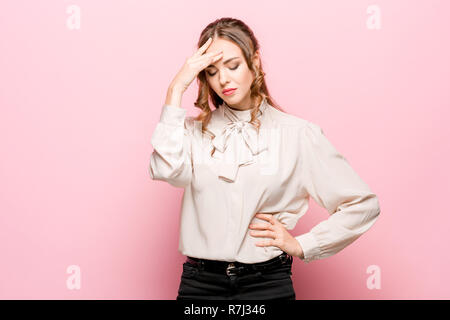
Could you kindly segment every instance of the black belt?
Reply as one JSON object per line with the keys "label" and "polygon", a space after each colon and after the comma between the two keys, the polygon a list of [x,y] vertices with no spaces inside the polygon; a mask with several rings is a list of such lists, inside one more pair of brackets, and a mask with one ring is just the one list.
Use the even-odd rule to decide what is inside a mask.
{"label": "black belt", "polygon": [[284,252],[282,254],[274,258],[264,262],[249,264],[238,262],[233,262],[210,260],[191,257],[188,256],[186,262],[194,266],[202,268],[203,270],[220,273],[225,273],[229,276],[232,275],[243,274],[248,273],[254,271],[263,271],[273,269],[282,265],[292,265],[293,257]]}

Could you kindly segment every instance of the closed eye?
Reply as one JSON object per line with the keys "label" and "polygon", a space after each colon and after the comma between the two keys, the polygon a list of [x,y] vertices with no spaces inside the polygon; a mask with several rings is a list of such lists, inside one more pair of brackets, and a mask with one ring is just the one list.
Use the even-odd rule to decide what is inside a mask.
{"label": "closed eye", "polygon": [[[239,66],[241,64],[237,64],[235,67],[231,68],[228,69],[232,70],[236,70]],[[210,76],[214,76],[217,72],[213,73],[208,72],[206,73]]]}

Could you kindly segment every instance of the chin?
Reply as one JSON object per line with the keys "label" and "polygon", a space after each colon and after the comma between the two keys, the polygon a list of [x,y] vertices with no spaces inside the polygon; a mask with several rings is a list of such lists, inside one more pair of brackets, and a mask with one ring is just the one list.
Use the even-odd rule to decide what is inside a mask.
{"label": "chin", "polygon": [[237,96],[234,96],[230,97],[225,97],[223,100],[229,104],[231,103],[235,104],[239,104],[241,101],[241,99]]}

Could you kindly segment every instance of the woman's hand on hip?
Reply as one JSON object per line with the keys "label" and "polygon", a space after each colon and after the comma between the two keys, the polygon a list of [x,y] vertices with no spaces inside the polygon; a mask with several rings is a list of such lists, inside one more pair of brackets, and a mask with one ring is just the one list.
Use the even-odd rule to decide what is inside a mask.
{"label": "woman's hand on hip", "polygon": [[249,229],[253,229],[250,231],[250,235],[256,237],[268,237],[273,239],[265,240],[256,243],[256,246],[275,246],[279,248],[283,251],[292,256],[303,258],[303,251],[301,247],[299,242],[289,233],[283,224],[279,221],[271,214],[258,213],[254,216],[260,219],[266,220],[268,222],[262,223],[250,224]]}

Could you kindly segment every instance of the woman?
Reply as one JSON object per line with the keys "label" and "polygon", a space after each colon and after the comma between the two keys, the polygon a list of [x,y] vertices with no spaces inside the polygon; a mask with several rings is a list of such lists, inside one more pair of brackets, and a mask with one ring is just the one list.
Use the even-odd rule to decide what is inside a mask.
{"label": "woman", "polygon": [[[222,18],[208,25],[201,34],[196,52],[188,59],[170,84],[160,118],[151,140],[154,149],[150,159],[150,175],[152,179],[165,181],[174,186],[184,188],[182,206],[179,251],[188,257],[184,263],[177,299],[296,299],[291,277],[292,258],[297,257],[306,263],[333,255],[354,241],[373,225],[380,211],[377,197],[361,179],[345,159],[326,138],[320,126],[304,119],[287,114],[275,104],[268,91],[262,69],[258,42],[249,27],[238,19]],[[307,211],[310,196],[332,216],[314,227],[307,233],[294,237],[288,232]],[[181,107],[182,95],[196,76],[198,80],[199,94],[195,104],[202,112],[196,117],[186,117],[186,109]],[[209,101],[216,107],[211,111]]]}

